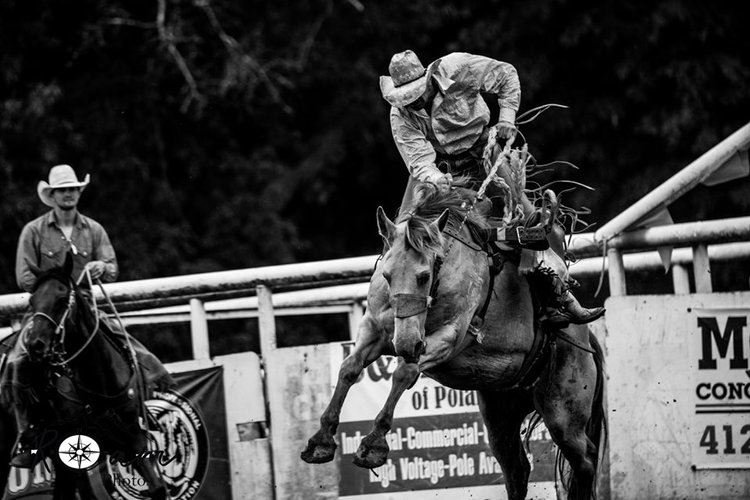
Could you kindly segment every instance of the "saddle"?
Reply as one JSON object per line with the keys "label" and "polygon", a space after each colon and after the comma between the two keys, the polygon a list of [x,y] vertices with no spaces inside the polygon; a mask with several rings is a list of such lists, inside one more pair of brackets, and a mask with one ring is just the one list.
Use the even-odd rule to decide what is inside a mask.
{"label": "saddle", "polygon": [[[486,218],[492,227],[486,228],[469,227],[473,237],[482,250],[487,250],[491,247],[499,244],[499,250],[527,249],[534,251],[546,251],[550,246],[548,237],[551,232],[557,213],[557,201],[553,192],[549,189],[545,194],[542,207],[538,208],[522,221],[513,223],[509,226],[501,219]],[[479,214],[487,216],[492,212],[493,206],[492,201],[486,199],[475,203],[474,211]],[[476,192],[463,188],[458,188],[464,196],[473,198]],[[447,233],[459,240],[460,230]],[[450,230],[447,225],[445,229]]]}
{"label": "saddle", "polygon": [[[480,228],[466,221],[465,213],[450,211],[443,233],[457,240],[470,248],[487,253],[489,259],[490,281],[487,295],[482,305],[475,312],[468,330],[480,340],[478,333],[482,326],[494,292],[495,279],[503,269],[505,262],[519,263],[522,249],[543,250],[549,248],[548,236],[554,219],[547,207],[538,210],[526,220],[531,224],[535,221],[545,221],[544,225],[535,224],[530,227],[518,226],[510,230],[506,227]],[[535,285],[539,278],[534,271],[525,278],[529,281],[534,307],[534,338],[531,349],[514,380],[504,389],[522,388],[527,389],[535,384],[547,363],[556,335],[551,331],[542,327],[540,319],[543,313],[542,304],[545,298],[537,294],[545,287]],[[490,212],[491,202],[483,201],[474,207],[482,215]],[[461,228],[466,227],[471,235],[468,239]]]}

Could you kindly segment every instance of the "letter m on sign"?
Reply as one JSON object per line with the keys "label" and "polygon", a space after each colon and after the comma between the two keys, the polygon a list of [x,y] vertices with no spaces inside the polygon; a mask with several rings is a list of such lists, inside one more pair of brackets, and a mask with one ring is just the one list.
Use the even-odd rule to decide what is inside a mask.
{"label": "letter m on sign", "polygon": [[730,369],[748,369],[748,360],[744,355],[743,330],[747,323],[747,317],[728,317],[726,325],[722,333],[715,317],[697,317],[697,324],[701,328],[702,356],[699,362],[699,369],[717,369],[717,362],[714,356],[713,346],[716,345],[718,355],[722,358],[727,358],[730,342],[733,348],[733,356],[730,360]]}

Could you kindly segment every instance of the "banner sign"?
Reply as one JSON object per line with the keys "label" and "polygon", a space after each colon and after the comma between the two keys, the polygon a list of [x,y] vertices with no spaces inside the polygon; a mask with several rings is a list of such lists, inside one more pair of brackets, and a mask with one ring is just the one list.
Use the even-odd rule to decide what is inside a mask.
{"label": "banner sign", "polygon": [[750,317],[750,308],[739,309],[696,308],[687,310],[692,317],[689,340],[692,365],[696,368],[692,372],[694,392],[692,404],[694,411],[692,450],[694,468],[750,468],[750,368],[748,360],[750,353],[748,342],[750,335],[747,328]]}
{"label": "banner sign", "polygon": [[[231,498],[229,465],[226,429],[222,366],[173,374],[176,384],[175,388],[167,392],[157,392],[154,399],[145,401],[148,411],[158,424],[158,431],[151,431],[157,464],[162,477],[167,485],[169,497],[175,500],[187,500],[197,498]],[[81,473],[87,475],[96,498],[120,500],[146,500],[147,483],[131,464],[103,454]],[[3,499],[51,499],[54,485],[54,462],[48,457],[32,470],[11,468]],[[79,439],[87,439],[84,428]]]}
{"label": "banner sign", "polygon": [[[413,387],[404,392],[396,407],[391,431],[385,436],[390,449],[387,463],[371,472],[356,466],[351,462],[361,441],[371,430],[374,418],[382,408],[391,386],[390,380],[397,364],[396,357],[383,356],[367,367],[350,391],[342,409],[337,436],[341,455],[339,493],[341,499],[352,498],[436,498],[436,489],[448,498],[464,497],[467,491],[488,493],[487,487],[502,488],[505,481],[500,467],[489,447],[488,435],[477,406],[476,391],[450,389],[422,375]],[[554,485],[555,448],[545,426],[541,423],[530,435],[528,457],[531,464],[530,489],[537,498],[555,498]],[[342,361],[354,346],[352,342],[331,345],[331,380],[335,385]]]}

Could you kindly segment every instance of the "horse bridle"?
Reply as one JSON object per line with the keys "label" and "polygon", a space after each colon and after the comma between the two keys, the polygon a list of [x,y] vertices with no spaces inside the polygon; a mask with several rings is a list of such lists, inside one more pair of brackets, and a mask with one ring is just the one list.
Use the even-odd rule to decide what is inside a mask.
{"label": "horse bridle", "polygon": [[[68,364],[85,350],[99,331],[99,317],[96,313],[96,323],[93,331],[89,336],[81,347],[72,355],[65,359],[66,353],[64,346],[66,330],[65,325],[66,321],[72,310],[76,300],[75,289],[75,285],[71,282],[68,283],[70,289],[67,306],[59,322],[46,313],[39,311],[34,312],[31,318],[32,321],[38,316],[48,321],[55,326],[55,330],[53,334],[53,344],[52,349],[63,358],[61,361],[49,362],[53,366],[64,366]],[[28,352],[28,346],[27,342],[28,328],[23,336],[23,344]]]}
{"label": "horse bridle", "polygon": [[[69,283],[70,289],[68,296],[67,306],[59,322],[46,313],[45,312],[37,311],[32,314],[31,318],[32,322],[36,317],[40,317],[50,322],[55,328],[53,336],[53,340],[58,337],[60,337],[59,343],[62,344],[65,338],[65,322],[72,309],[75,302],[75,290],[71,283]],[[27,346],[27,342],[26,335],[28,335],[28,329],[24,339],[24,345]]]}
{"label": "horse bridle", "polygon": [[439,275],[443,262],[443,258],[437,255],[433,264],[432,277],[433,281],[428,295],[402,293],[398,293],[393,295],[392,305],[395,310],[395,314],[396,318],[402,319],[418,315],[423,313],[429,309],[435,300],[435,297],[439,283]]}
{"label": "horse bridle", "polygon": [[[437,255],[433,264],[432,276],[433,281],[428,295],[402,293],[398,293],[393,295],[392,305],[395,310],[395,314],[396,318],[402,319],[418,315],[427,311],[434,304],[439,282],[439,275],[443,262],[443,257]],[[447,248],[443,251],[444,255],[448,255],[455,240],[476,251],[486,251],[472,245],[460,237],[460,231],[464,226],[469,213],[473,209],[473,205],[463,216],[457,228],[450,228],[450,215],[449,221],[442,233],[450,238]],[[495,274],[491,272],[490,281],[490,285],[487,297],[481,310],[482,318],[488,307],[494,285]]]}

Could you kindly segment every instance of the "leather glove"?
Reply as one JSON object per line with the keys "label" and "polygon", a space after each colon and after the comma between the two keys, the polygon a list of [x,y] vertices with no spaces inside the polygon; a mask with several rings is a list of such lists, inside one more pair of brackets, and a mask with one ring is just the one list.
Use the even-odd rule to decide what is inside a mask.
{"label": "leather glove", "polygon": [[497,125],[497,136],[498,142],[508,144],[512,143],[516,136],[517,130],[514,124],[508,121],[499,121]]}

